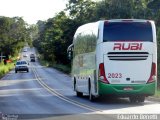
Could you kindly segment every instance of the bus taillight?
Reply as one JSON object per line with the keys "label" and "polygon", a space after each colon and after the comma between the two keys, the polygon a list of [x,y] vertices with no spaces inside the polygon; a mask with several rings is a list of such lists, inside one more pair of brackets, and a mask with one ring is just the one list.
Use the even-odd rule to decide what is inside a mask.
{"label": "bus taillight", "polygon": [[152,63],[151,73],[148,81],[147,82],[147,83],[151,83],[155,81],[156,79],[156,63]]}
{"label": "bus taillight", "polygon": [[105,72],[104,63],[100,63],[99,66],[99,80],[107,84],[109,84],[109,82],[106,77]]}

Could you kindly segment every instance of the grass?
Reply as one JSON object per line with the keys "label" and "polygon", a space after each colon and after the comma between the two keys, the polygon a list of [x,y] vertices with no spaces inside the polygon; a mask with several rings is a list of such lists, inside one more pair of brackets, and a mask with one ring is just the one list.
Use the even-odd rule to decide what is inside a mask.
{"label": "grass", "polygon": [[7,63],[5,66],[3,62],[0,62],[0,78],[1,78],[7,73],[14,68],[14,65],[17,59],[17,57],[13,57],[11,58],[12,62],[11,63]]}
{"label": "grass", "polygon": [[2,63],[0,63],[0,79],[2,77],[12,69],[14,68],[14,63],[7,63],[7,65],[5,65]]}
{"label": "grass", "polygon": [[71,68],[69,66],[60,64],[53,64],[53,66],[51,66],[65,73],[70,74]]}
{"label": "grass", "polygon": [[49,67],[51,63],[47,61],[40,59],[39,60],[40,64],[43,66]]}
{"label": "grass", "polygon": [[154,97],[159,98],[160,98],[160,90],[157,90],[154,96]]}
{"label": "grass", "polygon": [[40,57],[39,56],[39,61],[41,65],[48,67],[52,67],[67,74],[70,74],[71,70],[72,69],[68,66],[70,65],[57,64],[52,62],[46,61]]}

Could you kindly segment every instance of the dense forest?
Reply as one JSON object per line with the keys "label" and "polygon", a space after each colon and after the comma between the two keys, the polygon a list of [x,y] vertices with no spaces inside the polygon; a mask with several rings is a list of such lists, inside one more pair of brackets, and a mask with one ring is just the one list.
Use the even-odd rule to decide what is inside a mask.
{"label": "dense forest", "polygon": [[2,16],[0,16],[0,43],[1,41],[0,48],[0,54],[7,57],[5,58],[8,59],[9,59],[9,56],[13,56],[12,57],[17,55],[22,47],[27,43],[32,44],[31,38],[30,35],[30,29],[25,22],[21,17],[15,17],[11,18]]}
{"label": "dense forest", "polygon": [[[67,51],[66,53],[67,48],[72,42],[74,33],[78,27],[79,26],[86,23],[90,22],[94,22],[99,20],[108,19],[132,19],[130,18],[137,19],[150,19],[155,21],[156,25],[157,33],[158,49],[160,49],[159,45],[160,41],[160,0],[102,0],[94,2],[95,1],[89,0],[69,0],[65,10],[58,13],[55,17],[51,18],[46,21],[39,21],[37,22],[38,30],[38,36],[35,37],[37,37],[34,41],[34,45],[39,51],[45,60],[50,61],[54,64],[54,63],[58,64],[62,64],[66,65],[71,63],[67,59]],[[160,67],[159,63],[160,59],[159,53],[158,55],[158,70]],[[158,76],[160,76],[160,72],[159,71]]]}

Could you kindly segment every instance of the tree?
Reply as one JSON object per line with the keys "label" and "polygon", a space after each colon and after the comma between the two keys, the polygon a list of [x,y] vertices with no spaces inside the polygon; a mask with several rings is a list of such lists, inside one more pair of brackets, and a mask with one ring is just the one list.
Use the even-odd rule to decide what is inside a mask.
{"label": "tree", "polygon": [[5,17],[1,16],[0,19],[0,39],[1,43],[0,45],[0,49],[7,58],[8,58],[9,54],[10,55],[14,56],[12,55],[18,54],[19,50],[23,47],[25,42],[29,42],[30,41],[30,37],[28,32],[27,31],[26,24],[22,18],[18,17],[8,18],[10,17]]}
{"label": "tree", "polygon": [[67,6],[66,10],[68,11],[71,18],[76,20],[77,21],[81,24],[83,24],[89,21],[94,21],[95,19],[94,20],[95,16],[95,11],[96,3],[91,0],[69,0],[69,3],[65,6]]}

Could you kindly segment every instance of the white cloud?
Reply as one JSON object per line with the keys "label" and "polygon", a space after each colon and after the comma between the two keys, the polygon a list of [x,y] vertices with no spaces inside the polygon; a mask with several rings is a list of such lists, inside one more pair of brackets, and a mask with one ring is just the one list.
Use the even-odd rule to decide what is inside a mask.
{"label": "white cloud", "polygon": [[27,23],[32,24],[37,22],[37,20],[47,20],[47,19],[52,17],[57,13],[65,8],[66,2],[66,0],[0,0],[0,16],[6,16],[11,17],[18,16],[23,17],[26,22],[27,20]]}

